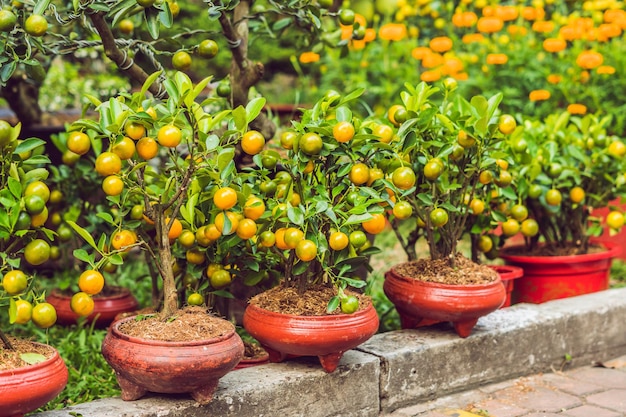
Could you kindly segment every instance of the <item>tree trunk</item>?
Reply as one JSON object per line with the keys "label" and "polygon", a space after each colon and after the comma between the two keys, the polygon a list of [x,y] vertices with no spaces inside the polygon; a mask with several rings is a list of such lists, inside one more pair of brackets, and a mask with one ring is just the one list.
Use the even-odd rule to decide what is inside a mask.
{"label": "tree trunk", "polygon": [[2,96],[8,102],[11,109],[16,115],[23,126],[30,126],[40,124],[42,119],[42,111],[38,103],[39,87],[25,77],[15,73],[8,81],[6,86],[1,90]]}

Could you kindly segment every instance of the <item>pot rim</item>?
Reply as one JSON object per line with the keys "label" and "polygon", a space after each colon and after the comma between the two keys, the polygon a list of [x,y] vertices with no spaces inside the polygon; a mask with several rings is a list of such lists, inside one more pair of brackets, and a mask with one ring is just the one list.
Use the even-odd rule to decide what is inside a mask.
{"label": "pot rim", "polygon": [[385,273],[385,280],[388,274],[393,274],[394,278],[402,280],[408,282],[415,282],[427,286],[435,288],[450,289],[463,289],[470,288],[474,289],[479,288],[487,288],[494,285],[500,285],[502,281],[500,274],[497,274],[497,279],[491,282],[484,283],[470,284],[450,284],[427,281],[422,280],[409,277],[403,274],[398,273],[396,268],[401,265],[411,262],[403,262],[393,266],[390,270]]}
{"label": "pot rim", "polygon": [[[119,330],[119,326],[124,323],[135,319],[139,315],[134,315],[116,321],[111,324],[109,328],[109,333],[120,339],[133,343],[145,345],[172,347],[181,347],[198,346],[216,344],[232,338],[236,331],[235,327],[228,321],[215,316],[212,316],[217,319],[222,320],[230,324],[231,329],[227,334],[209,339],[204,339],[188,341],[167,341],[152,339],[146,339],[139,337],[126,335]],[[146,316],[152,316],[155,314],[145,315]]]}
{"label": "pot rim", "polygon": [[4,378],[14,376],[23,373],[30,372],[50,366],[54,362],[61,358],[57,350],[53,347],[49,345],[43,343],[30,341],[30,343],[41,346],[44,346],[52,350],[53,352],[52,356],[41,362],[35,364],[22,366],[22,367],[4,370],[0,370],[0,377]]}
{"label": "pot rim", "polygon": [[531,262],[535,264],[548,264],[566,262],[581,262],[603,260],[603,259],[614,258],[620,255],[622,251],[619,244],[612,242],[592,242],[604,247],[608,250],[602,252],[572,255],[548,256],[515,255],[507,253],[524,247],[524,244],[518,244],[505,247],[500,250],[499,257],[506,261],[519,262]]}
{"label": "pot rim", "polygon": [[288,318],[297,320],[301,320],[336,321],[340,317],[357,317],[369,314],[374,308],[371,302],[365,309],[359,310],[353,313],[346,313],[322,315],[298,315],[285,313],[281,313],[268,310],[251,303],[250,302],[246,308],[252,308],[259,313],[267,316]]}
{"label": "pot rim", "polygon": [[[511,265],[487,265],[497,271],[500,276],[501,280],[505,281],[520,278],[524,275],[524,271],[522,267]],[[505,278],[502,277],[502,274],[507,274],[507,277]]]}

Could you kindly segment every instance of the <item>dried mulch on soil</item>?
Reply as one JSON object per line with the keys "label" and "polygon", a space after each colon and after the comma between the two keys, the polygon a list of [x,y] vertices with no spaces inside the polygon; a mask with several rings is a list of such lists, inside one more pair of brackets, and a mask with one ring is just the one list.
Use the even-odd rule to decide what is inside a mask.
{"label": "dried mulch on soil", "polygon": [[210,314],[210,312],[205,308],[197,306],[189,306],[180,310],[170,319],[163,321],[159,320],[157,316],[146,316],[139,320],[132,320],[122,323],[118,328],[120,332],[128,336],[151,340],[156,340],[170,342],[185,342],[206,340],[225,335],[234,330],[233,324]]}
{"label": "dried mulch on soil", "polygon": [[52,357],[54,353],[54,349],[49,346],[34,343],[30,341],[9,336],[7,337],[14,349],[13,350],[7,349],[2,341],[0,341],[0,371],[19,368],[29,365],[21,359],[20,355],[24,353],[33,353],[40,354],[48,358]]}
{"label": "dried mulch on soil", "polygon": [[[343,314],[339,308],[331,312],[327,312],[327,305],[331,298],[337,295],[336,289],[326,286],[320,285],[309,288],[302,294],[298,294],[297,288],[288,286],[280,285],[255,296],[250,299],[250,303],[266,310],[278,313],[306,316],[320,316],[332,314]],[[359,310],[362,310],[371,304],[371,299],[364,295],[348,290],[344,290],[345,295],[355,295],[359,300]]]}
{"label": "dried mulch on soil", "polygon": [[447,259],[432,260],[430,259],[420,259],[415,261],[403,263],[394,267],[395,272],[400,275],[405,277],[428,282],[455,285],[462,285],[485,284],[495,281],[498,277],[498,273],[486,265],[476,264],[461,254],[457,254],[455,261],[455,268],[451,267]]}

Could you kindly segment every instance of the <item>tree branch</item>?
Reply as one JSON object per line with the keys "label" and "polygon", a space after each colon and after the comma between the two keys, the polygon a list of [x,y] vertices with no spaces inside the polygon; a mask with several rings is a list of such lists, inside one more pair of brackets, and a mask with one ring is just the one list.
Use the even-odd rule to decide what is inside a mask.
{"label": "tree branch", "polygon": [[[102,12],[97,12],[89,15],[92,22],[97,31],[100,36],[104,50],[106,56],[117,65],[117,67],[132,79],[141,84],[145,82],[149,76],[145,71],[130,58],[126,52],[121,50],[116,44],[112,31],[105,19],[105,14]],[[157,80],[150,86],[149,90],[152,94],[158,97],[162,97],[166,93],[160,82]]]}

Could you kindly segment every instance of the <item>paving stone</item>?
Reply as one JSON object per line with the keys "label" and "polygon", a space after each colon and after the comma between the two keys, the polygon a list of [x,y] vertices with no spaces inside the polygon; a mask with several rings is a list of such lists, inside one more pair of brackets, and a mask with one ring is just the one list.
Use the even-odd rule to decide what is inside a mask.
{"label": "paving stone", "polygon": [[512,389],[504,390],[498,393],[498,399],[502,402],[523,408],[527,408],[531,411],[546,412],[557,412],[582,405],[582,401],[579,398],[572,395],[539,386],[535,387],[528,385],[522,385]]}
{"label": "paving stone", "polygon": [[588,403],[593,404],[607,408],[624,413],[626,413],[626,389],[611,389],[606,391],[588,396],[586,399]]}
{"label": "paving stone", "polygon": [[585,405],[568,410],[563,413],[564,416],[573,417],[591,417],[589,416],[598,417],[620,417],[623,415],[621,413],[609,410],[605,408],[598,407],[589,405]]}
{"label": "paving stone", "polygon": [[577,369],[568,372],[567,375],[572,378],[588,383],[592,383],[603,387],[612,388],[626,389],[626,373],[622,372],[616,372],[613,369],[601,367],[585,367]]}
{"label": "paving stone", "polygon": [[518,417],[523,416],[529,413],[529,409],[518,406],[520,405],[509,404],[498,399],[492,399],[474,405],[476,409],[481,410],[486,410],[489,416],[508,417]]}
{"label": "paving stone", "polygon": [[586,395],[600,391],[606,388],[599,385],[570,377],[568,373],[552,373],[543,375],[543,380],[548,384],[562,391],[575,395]]}

